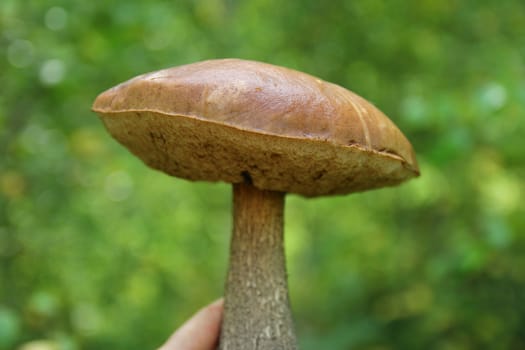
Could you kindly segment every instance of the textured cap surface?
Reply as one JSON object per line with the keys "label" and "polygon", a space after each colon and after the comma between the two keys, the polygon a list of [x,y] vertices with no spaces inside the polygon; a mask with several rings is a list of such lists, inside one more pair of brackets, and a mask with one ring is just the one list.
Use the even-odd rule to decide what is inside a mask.
{"label": "textured cap surface", "polygon": [[235,59],[220,59],[200,62],[141,75],[100,94],[94,103],[93,110],[99,114],[109,132],[121,143],[150,166],[175,176],[192,180],[223,181],[233,183],[243,182],[249,176],[257,188],[295,193],[307,196],[348,193],[397,184],[419,174],[418,166],[411,144],[391,121],[373,105],[357,95],[339,86],[297,71],[264,63]]}

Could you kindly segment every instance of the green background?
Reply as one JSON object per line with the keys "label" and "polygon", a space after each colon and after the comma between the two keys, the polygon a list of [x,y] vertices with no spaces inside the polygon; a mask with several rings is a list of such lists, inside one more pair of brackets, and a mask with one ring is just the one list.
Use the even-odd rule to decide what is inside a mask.
{"label": "green background", "polygon": [[286,211],[286,245],[292,306],[302,349],[419,349],[452,350],[475,349],[525,349],[525,138],[525,2],[518,0],[321,1],[231,0],[167,1],[1,0],[0,13],[0,349],[152,349],[161,344],[175,328],[193,312],[222,294],[229,245],[231,192],[227,184],[190,183],[150,170],[109,137],[90,107],[97,93],[143,72],[210,58],[235,57],[259,60],[298,69],[350,88],[377,105],[403,130],[416,149],[423,176],[401,186],[348,196],[314,199],[288,196]]}

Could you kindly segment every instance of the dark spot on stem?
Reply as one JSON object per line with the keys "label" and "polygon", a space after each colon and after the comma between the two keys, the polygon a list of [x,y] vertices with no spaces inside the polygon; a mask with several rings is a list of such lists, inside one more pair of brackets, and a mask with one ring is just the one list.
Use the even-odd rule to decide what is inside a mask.
{"label": "dark spot on stem", "polygon": [[244,171],[240,173],[243,178],[245,183],[248,184],[253,184],[253,182],[250,174],[248,171]]}

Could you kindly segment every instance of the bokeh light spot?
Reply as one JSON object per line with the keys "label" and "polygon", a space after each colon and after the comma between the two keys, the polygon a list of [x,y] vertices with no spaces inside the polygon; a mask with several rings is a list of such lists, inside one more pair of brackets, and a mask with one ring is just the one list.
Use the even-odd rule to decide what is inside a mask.
{"label": "bokeh light spot", "polygon": [[424,124],[427,118],[427,109],[425,101],[419,96],[407,96],[403,101],[401,105],[401,114],[408,122],[414,126],[418,126]]}
{"label": "bokeh light spot", "polygon": [[6,308],[0,306],[0,348],[9,348],[20,332],[20,321],[16,314],[12,311]]}
{"label": "bokeh light spot", "polygon": [[34,340],[36,341],[31,341],[26,343],[19,347],[19,350],[59,350],[59,347],[57,343],[53,341],[49,340]]}
{"label": "bokeh light spot", "polygon": [[65,28],[67,24],[68,16],[67,12],[61,7],[52,7],[46,12],[44,20],[47,28],[54,31],[58,31]]}
{"label": "bokeh light spot", "polygon": [[96,334],[99,330],[102,324],[102,320],[100,315],[93,305],[86,303],[81,303],[76,305],[73,309],[71,316],[71,320],[74,328],[81,334],[85,336],[90,336]]}
{"label": "bokeh light spot", "polygon": [[506,104],[507,98],[507,92],[504,86],[498,83],[493,82],[488,84],[482,88],[481,94],[481,98],[484,103],[483,104],[492,109],[495,110],[502,108]]}
{"label": "bokeh light spot", "polygon": [[10,64],[15,67],[20,68],[24,68],[28,66],[33,62],[34,56],[34,47],[31,41],[25,40],[15,40],[8,46],[7,51],[7,59]]}
{"label": "bokeh light spot", "polygon": [[52,59],[45,61],[41,67],[40,72],[40,79],[43,84],[48,85],[55,85],[59,83],[63,80],[65,73],[65,66],[62,60],[56,59]]}
{"label": "bokeh light spot", "polygon": [[109,199],[113,201],[118,202],[123,201],[130,197],[132,193],[134,188],[134,184],[132,179],[128,173],[123,171],[115,171],[108,175],[105,182],[105,192]]}

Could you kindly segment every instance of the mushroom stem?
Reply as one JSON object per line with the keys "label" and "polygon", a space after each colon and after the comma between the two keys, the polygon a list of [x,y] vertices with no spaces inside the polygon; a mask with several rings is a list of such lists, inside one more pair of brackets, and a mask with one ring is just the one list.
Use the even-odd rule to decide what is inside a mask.
{"label": "mushroom stem", "polygon": [[224,313],[219,350],[243,350],[247,349],[268,350],[296,350],[297,346],[289,302],[283,242],[283,225],[284,193],[271,191],[259,190],[247,182],[233,185],[233,203],[234,219],[228,276],[226,284]]}

